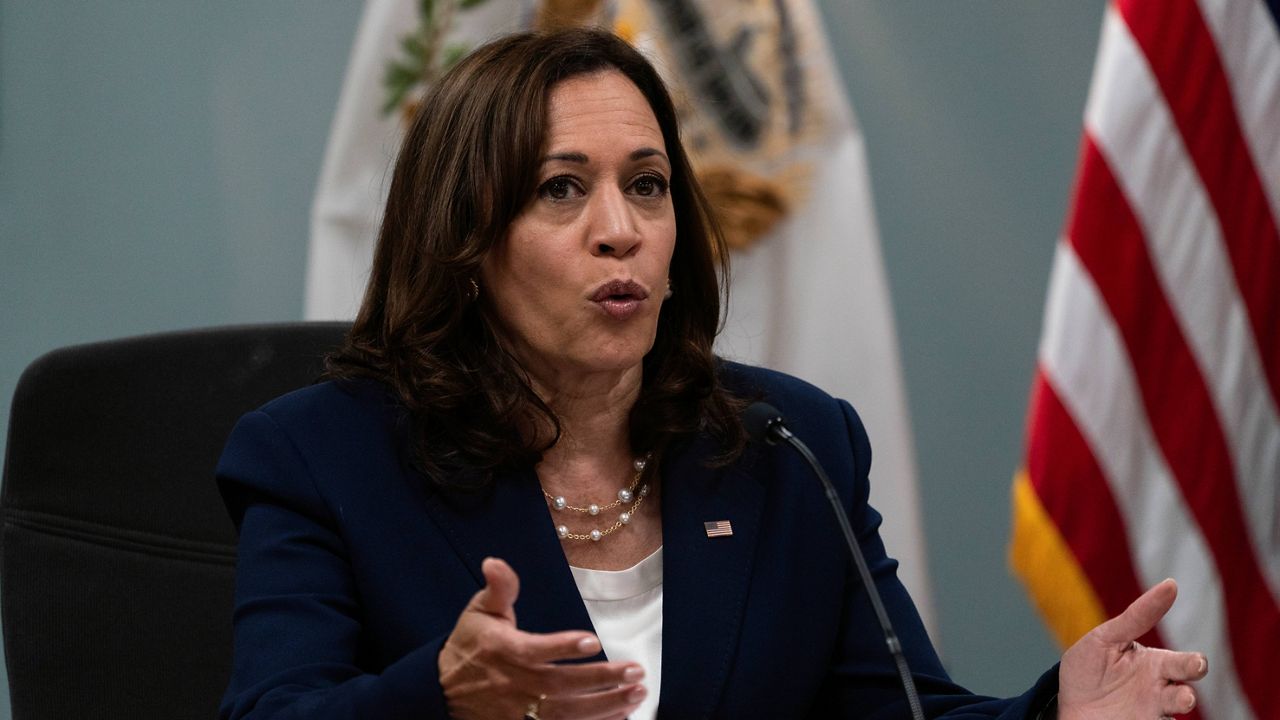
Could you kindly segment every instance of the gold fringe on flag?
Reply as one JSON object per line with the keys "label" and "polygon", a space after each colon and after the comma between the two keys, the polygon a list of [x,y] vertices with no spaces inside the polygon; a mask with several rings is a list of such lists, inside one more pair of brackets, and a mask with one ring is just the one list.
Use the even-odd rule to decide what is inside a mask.
{"label": "gold fringe on flag", "polygon": [[1009,549],[1009,560],[1013,573],[1021,580],[1046,623],[1062,648],[1069,647],[1091,629],[1106,619],[1103,607],[1082,569],[1040,501],[1025,469],[1015,475],[1012,491],[1012,537]]}

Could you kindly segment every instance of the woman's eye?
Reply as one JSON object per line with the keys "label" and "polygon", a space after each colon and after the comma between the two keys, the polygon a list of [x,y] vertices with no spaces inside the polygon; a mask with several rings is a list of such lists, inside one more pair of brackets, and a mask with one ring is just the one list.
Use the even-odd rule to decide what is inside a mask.
{"label": "woman's eye", "polygon": [[554,200],[565,200],[575,195],[579,191],[571,178],[561,176],[550,179],[541,185],[538,191],[540,197],[548,198]]}
{"label": "woman's eye", "polygon": [[656,175],[644,175],[637,179],[632,186],[633,191],[638,195],[648,197],[655,197],[663,195],[667,192],[668,185],[665,179]]}

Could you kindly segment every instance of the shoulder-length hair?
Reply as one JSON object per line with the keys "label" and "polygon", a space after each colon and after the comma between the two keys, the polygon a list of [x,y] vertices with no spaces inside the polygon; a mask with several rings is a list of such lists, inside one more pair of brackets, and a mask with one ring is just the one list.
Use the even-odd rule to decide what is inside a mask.
{"label": "shoulder-length hair", "polygon": [[746,440],[739,416],[742,403],[720,384],[712,348],[727,293],[728,249],[680,142],[676,112],[669,94],[651,63],[624,41],[604,31],[578,29],[547,33],[521,33],[498,39],[474,51],[441,77],[423,101],[407,133],[395,167],[367,290],[357,317],[343,347],[328,359],[329,378],[373,377],[389,386],[409,413],[414,464],[438,487],[486,485],[496,471],[536,462],[559,439],[560,422],[532,388],[527,373],[499,340],[496,313],[475,285],[482,261],[533,197],[546,137],[549,90],[566,78],[614,69],[630,79],[646,98],[660,126],[672,168],[670,188],[678,233],[669,273],[673,296],[662,305],[655,344],[643,360],[642,388],[630,416],[630,443],[636,455],[652,451],[657,457],[675,441],[703,430],[719,440],[722,463],[739,454]]}

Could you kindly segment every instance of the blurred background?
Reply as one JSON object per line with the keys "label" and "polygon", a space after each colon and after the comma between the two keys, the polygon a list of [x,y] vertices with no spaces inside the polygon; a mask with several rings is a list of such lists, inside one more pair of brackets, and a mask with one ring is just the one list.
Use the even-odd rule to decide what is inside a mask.
{"label": "blurred background", "polygon": [[[361,10],[360,3],[249,2],[0,2],[0,437],[19,374],[38,355],[63,345],[178,328],[302,318],[310,206]],[[834,56],[863,131],[909,402],[939,649],[953,677],[978,692],[1019,693],[1055,661],[1059,652],[1008,569],[1009,487],[1022,455],[1023,427],[1054,246],[1063,225],[1079,148],[1082,115],[1103,14],[1103,0],[1022,3],[1006,0],[857,2],[817,0]]]}

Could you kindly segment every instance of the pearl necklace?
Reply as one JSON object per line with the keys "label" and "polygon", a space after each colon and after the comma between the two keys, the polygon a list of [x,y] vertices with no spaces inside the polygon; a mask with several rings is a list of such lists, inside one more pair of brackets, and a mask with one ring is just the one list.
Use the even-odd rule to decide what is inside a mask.
{"label": "pearl necklace", "polygon": [[634,476],[629,486],[618,491],[616,499],[606,505],[590,504],[585,507],[570,505],[563,495],[553,496],[543,490],[544,495],[548,502],[549,507],[555,511],[569,511],[597,517],[602,511],[606,511],[627,503],[633,503],[629,509],[621,512],[617,521],[603,530],[596,528],[587,533],[571,533],[566,524],[557,524],[556,531],[561,540],[589,540],[597,542],[629,523],[649,492],[648,483],[641,484],[641,479],[648,462],[650,455],[646,455],[633,461]]}

